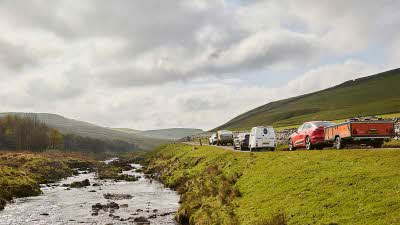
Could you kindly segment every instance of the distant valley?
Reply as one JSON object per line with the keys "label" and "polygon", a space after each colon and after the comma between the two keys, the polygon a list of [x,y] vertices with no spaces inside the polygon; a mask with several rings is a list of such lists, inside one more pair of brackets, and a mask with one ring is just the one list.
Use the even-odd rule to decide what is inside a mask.
{"label": "distant valley", "polygon": [[169,129],[145,131],[134,130],[127,128],[113,128],[115,129],[100,126],[82,121],[71,119],[56,114],[42,113],[33,113],[11,112],[4,113],[0,113],[0,117],[3,117],[9,114],[20,116],[22,117],[27,116],[34,116],[39,120],[45,123],[50,127],[55,128],[64,134],[75,134],[80,136],[101,139],[112,139],[125,141],[130,143],[134,143],[144,150],[150,150],[162,144],[168,143],[174,140],[197,133],[202,132],[202,130],[196,129],[175,128]]}

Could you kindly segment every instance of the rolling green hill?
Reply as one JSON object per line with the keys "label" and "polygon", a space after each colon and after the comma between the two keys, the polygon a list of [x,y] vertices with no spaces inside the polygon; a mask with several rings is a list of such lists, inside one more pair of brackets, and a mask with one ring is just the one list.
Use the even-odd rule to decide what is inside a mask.
{"label": "rolling green hill", "polygon": [[142,132],[141,130],[137,130],[128,128],[112,128],[113,130],[120,131],[127,133],[133,134],[137,134]]}
{"label": "rolling green hill", "polygon": [[254,126],[263,125],[272,125],[276,127],[281,127],[300,124],[306,121],[315,120],[333,120],[347,118],[356,116],[379,115],[400,112],[400,69],[396,69],[371,76],[349,81],[334,87],[309,94],[269,103],[238,116],[213,130],[224,129],[232,129],[236,130],[243,129],[247,129]]}
{"label": "rolling green hill", "polygon": [[120,140],[128,142],[137,144],[141,149],[145,150],[149,150],[154,148],[162,144],[170,142],[168,140],[156,138],[149,137],[138,134],[126,132],[96,125],[72,119],[67,118],[59,115],[46,113],[21,113],[10,112],[6,113],[0,113],[0,118],[8,114],[12,114],[20,116],[30,116],[35,115],[41,121],[45,123],[50,127],[55,128],[65,135],[70,133],[85,137],[89,137],[99,139]]}
{"label": "rolling green hill", "polygon": [[188,136],[197,135],[195,134],[203,133],[204,131],[200,129],[186,128],[172,128],[168,129],[150,130],[149,130],[141,132],[140,134],[146,136],[150,137],[157,138],[172,140],[177,140]]}
{"label": "rolling green hill", "polygon": [[114,128],[112,129],[132,134],[136,134],[147,137],[160,139],[173,140],[178,140],[185,137],[195,135],[201,133],[205,132],[204,131],[200,129],[190,128],[170,128],[166,129],[148,130],[144,131],[136,130],[128,128]]}

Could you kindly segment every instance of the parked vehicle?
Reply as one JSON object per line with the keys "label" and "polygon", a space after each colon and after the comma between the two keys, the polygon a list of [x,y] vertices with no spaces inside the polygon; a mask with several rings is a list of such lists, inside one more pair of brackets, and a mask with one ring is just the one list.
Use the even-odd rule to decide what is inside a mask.
{"label": "parked vehicle", "polygon": [[230,131],[226,130],[222,130],[217,132],[217,139],[216,143],[219,147],[219,145],[224,145],[231,144],[233,147],[233,133]]}
{"label": "parked vehicle", "polygon": [[213,133],[209,139],[209,145],[215,145],[217,142],[217,135],[215,132],[214,135]]}
{"label": "parked vehicle", "polygon": [[273,128],[274,127],[269,127],[260,126],[256,127],[253,127],[251,130],[249,140],[249,149],[250,151],[254,151],[264,149],[269,149],[273,151],[275,150],[277,144],[275,132]]}
{"label": "parked vehicle", "polygon": [[320,150],[329,144],[325,140],[324,132],[324,128],[328,126],[332,126],[336,124],[328,121],[314,121],[310,122],[307,122],[301,125],[296,132],[289,136],[288,145],[290,151],[294,150],[297,148],[306,148],[308,151],[315,148]]}
{"label": "parked vehicle", "polygon": [[388,140],[395,137],[394,121],[353,119],[346,122],[340,124],[329,126],[325,128],[325,133],[324,137],[326,141],[333,144],[334,148],[338,149],[342,149],[348,144],[356,144],[367,145],[371,146],[375,148],[381,148],[385,140]]}
{"label": "parked vehicle", "polygon": [[249,143],[250,133],[240,133],[234,140],[234,146],[233,144],[234,149],[245,150],[243,149],[248,149],[249,145]]}

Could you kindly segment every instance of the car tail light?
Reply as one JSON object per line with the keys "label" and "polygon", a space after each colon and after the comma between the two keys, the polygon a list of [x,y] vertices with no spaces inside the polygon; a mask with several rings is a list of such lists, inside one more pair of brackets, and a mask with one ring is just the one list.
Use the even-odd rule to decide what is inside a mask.
{"label": "car tail light", "polygon": [[313,131],[312,131],[311,135],[314,135],[312,136],[317,135],[322,135],[324,131],[325,130],[318,128],[320,129],[317,129]]}

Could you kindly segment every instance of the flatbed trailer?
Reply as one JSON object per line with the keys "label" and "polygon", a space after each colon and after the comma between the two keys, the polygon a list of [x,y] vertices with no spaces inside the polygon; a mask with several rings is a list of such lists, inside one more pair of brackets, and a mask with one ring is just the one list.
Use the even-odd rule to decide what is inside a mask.
{"label": "flatbed trailer", "polygon": [[331,126],[325,128],[325,141],[328,143],[333,144],[334,148],[338,149],[342,149],[348,144],[354,144],[367,145],[371,146],[375,148],[379,148],[383,146],[384,141],[395,137],[394,121],[375,120],[373,121],[349,121],[339,124]]}

